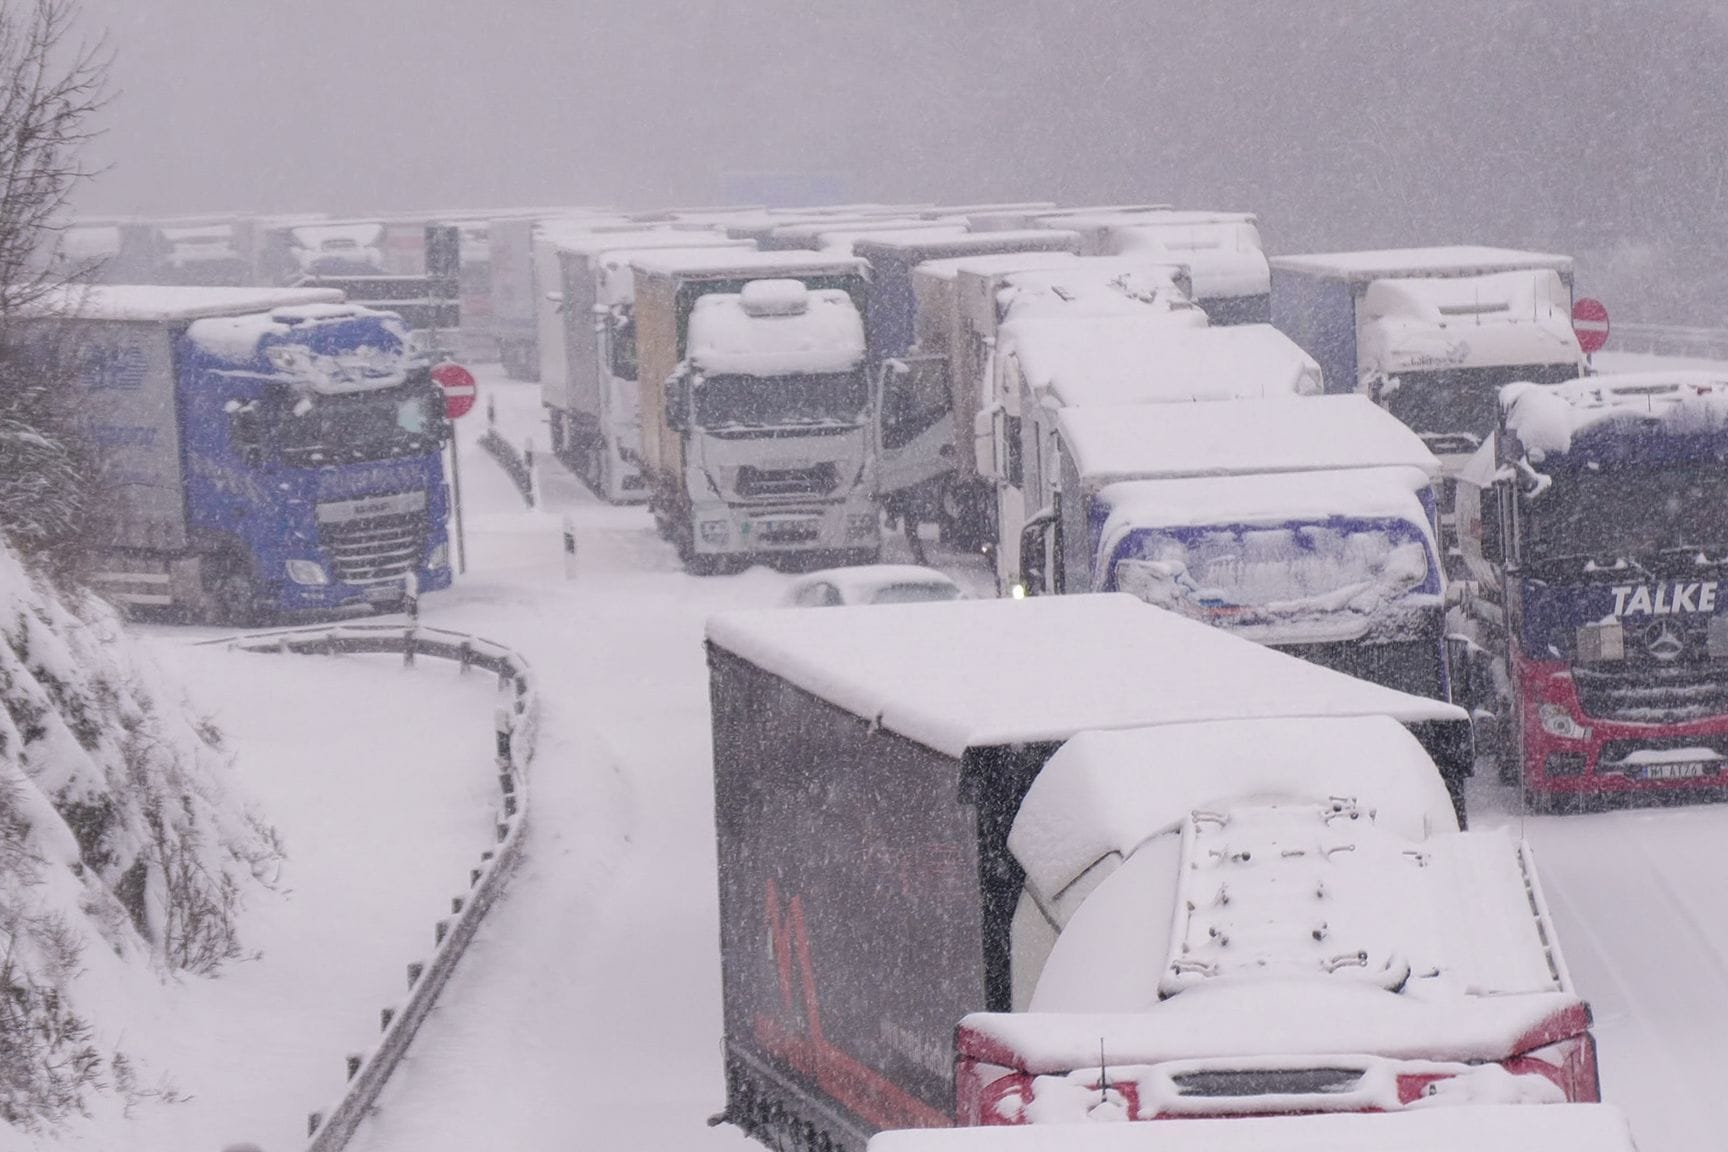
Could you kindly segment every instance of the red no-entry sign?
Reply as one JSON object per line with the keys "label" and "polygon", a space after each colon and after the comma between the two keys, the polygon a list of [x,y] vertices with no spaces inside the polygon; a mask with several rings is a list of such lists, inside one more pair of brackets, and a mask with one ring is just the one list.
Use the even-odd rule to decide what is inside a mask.
{"label": "red no-entry sign", "polygon": [[1575,302],[1572,314],[1573,327],[1582,351],[1588,355],[1593,354],[1605,346],[1609,336],[1610,324],[1608,311],[1600,301],[1592,298],[1580,298]]}
{"label": "red no-entry sign", "polygon": [[465,368],[458,364],[447,362],[435,366],[431,372],[432,380],[441,387],[444,393],[447,417],[453,420],[462,417],[474,407],[477,397],[477,383],[473,375]]}

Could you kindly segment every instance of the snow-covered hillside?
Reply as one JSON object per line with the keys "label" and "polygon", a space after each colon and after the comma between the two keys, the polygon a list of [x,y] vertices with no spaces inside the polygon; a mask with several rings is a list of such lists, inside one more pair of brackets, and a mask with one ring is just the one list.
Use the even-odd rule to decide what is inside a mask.
{"label": "snow-covered hillside", "polygon": [[0,1117],[23,1129],[52,1124],[81,1112],[118,1108],[163,1091],[152,1067],[135,1062],[122,1031],[108,1015],[99,987],[127,970],[175,980],[208,977],[246,953],[241,917],[248,901],[269,898],[280,855],[275,833],[233,790],[221,729],[195,709],[125,637],[112,610],[90,597],[62,593],[30,573],[10,549],[0,552],[0,857]]}

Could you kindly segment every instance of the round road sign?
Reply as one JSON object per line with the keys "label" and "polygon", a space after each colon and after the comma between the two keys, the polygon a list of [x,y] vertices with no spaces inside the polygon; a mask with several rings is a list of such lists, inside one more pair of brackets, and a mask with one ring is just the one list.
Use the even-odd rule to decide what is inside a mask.
{"label": "round road sign", "polygon": [[431,372],[432,380],[441,387],[444,393],[447,417],[453,420],[462,417],[474,407],[477,395],[477,384],[473,375],[465,368],[453,362],[445,362],[434,367]]}
{"label": "round road sign", "polygon": [[1600,350],[1607,342],[1610,330],[1609,314],[1605,306],[1598,300],[1591,298],[1580,298],[1575,302],[1572,314],[1573,327],[1582,351],[1588,355]]}

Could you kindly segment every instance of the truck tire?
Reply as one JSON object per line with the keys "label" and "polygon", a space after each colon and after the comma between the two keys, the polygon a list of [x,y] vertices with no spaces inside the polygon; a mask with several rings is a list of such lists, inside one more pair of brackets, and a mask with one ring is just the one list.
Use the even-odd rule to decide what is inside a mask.
{"label": "truck tire", "polygon": [[553,458],[566,462],[567,442],[563,415],[558,409],[548,408],[549,445]]}
{"label": "truck tire", "polygon": [[237,555],[227,553],[210,558],[203,568],[203,603],[201,617],[203,623],[219,626],[248,628],[257,626],[265,621],[266,614],[258,585],[249,563]]}

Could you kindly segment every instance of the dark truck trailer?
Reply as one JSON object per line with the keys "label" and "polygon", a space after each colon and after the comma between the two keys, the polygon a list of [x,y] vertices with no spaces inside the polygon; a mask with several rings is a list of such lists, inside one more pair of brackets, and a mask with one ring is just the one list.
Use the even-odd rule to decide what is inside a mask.
{"label": "dark truck trailer", "polygon": [[968,1012],[1012,1008],[1011,923],[1024,880],[1006,842],[1021,801],[1047,760],[1077,732],[1207,720],[1388,715],[1406,724],[1438,764],[1456,801],[1472,755],[1468,721],[1460,708],[1361,682],[1116,594],[808,611],[741,612],[715,617],[708,627],[728,1099],[724,1118],[772,1144],[860,1152],[876,1130],[954,1123],[954,1027]]}

